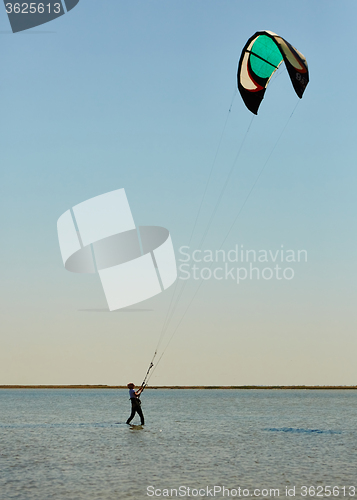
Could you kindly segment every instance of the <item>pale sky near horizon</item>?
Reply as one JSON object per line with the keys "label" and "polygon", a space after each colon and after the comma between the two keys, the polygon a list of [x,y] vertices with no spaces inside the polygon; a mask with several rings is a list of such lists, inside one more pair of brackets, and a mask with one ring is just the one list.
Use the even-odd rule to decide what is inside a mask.
{"label": "pale sky near horizon", "polygon": [[[2,244],[0,384],[111,384],[140,383],[155,349],[175,287],[127,310],[109,313],[98,276],[69,273],[63,267],[55,228],[58,217],[72,206],[97,195],[124,187],[137,225],[160,225],[170,229],[178,261],[182,257],[181,246],[198,249],[201,237],[245,135],[249,131],[203,248],[217,251],[266,161],[270,158],[223,247],[226,252],[237,247],[257,251],[306,250],[307,261],[280,264],[293,269],[294,279],[245,279],[238,284],[230,278],[204,282],[184,317],[199,282],[189,279],[162,344],[175,334],[150,381],[156,385],[316,385],[356,385],[356,203],[355,81],[357,70],[354,61],[356,5],[355,1],[303,0],[295,4],[284,0],[246,0],[138,0],[134,2],[82,0],[68,15],[24,33],[12,34],[4,8],[0,8],[0,35],[2,68],[1,99],[1,214]],[[255,119],[235,92],[237,64],[245,42],[256,30],[266,29],[279,33],[306,56],[311,80],[302,100],[298,99],[283,67],[272,81]],[[211,180],[192,242],[190,237],[202,195],[224,129]]]}

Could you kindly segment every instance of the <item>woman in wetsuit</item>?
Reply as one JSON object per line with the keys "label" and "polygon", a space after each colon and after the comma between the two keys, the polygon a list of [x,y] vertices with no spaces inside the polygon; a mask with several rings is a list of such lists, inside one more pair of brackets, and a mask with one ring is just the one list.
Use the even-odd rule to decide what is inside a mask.
{"label": "woman in wetsuit", "polygon": [[140,417],[141,421],[141,425],[144,425],[144,416],[141,407],[140,395],[143,391],[143,387],[139,387],[138,391],[135,391],[135,386],[133,383],[129,383],[127,386],[129,389],[129,394],[131,402],[131,414],[126,423],[129,424],[134,417],[136,412],[137,413],[138,413]]}

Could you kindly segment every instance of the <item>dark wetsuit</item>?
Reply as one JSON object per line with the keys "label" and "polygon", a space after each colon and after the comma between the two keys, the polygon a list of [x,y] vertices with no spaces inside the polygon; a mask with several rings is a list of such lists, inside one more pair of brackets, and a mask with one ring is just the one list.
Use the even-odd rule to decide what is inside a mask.
{"label": "dark wetsuit", "polygon": [[137,412],[140,417],[141,421],[141,425],[144,425],[144,416],[141,408],[141,404],[140,399],[136,395],[134,389],[129,389],[129,393],[132,407],[131,412],[131,414],[126,423],[129,424],[134,417]]}

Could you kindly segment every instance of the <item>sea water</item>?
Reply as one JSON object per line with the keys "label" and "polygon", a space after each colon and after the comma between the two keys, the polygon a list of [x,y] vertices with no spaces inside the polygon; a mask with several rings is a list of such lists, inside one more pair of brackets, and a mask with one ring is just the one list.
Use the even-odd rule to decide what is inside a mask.
{"label": "sea water", "polygon": [[[127,391],[105,389],[99,390],[6,390],[0,390],[0,500],[18,499],[23,500],[68,500],[172,498],[243,498],[248,496],[256,498],[327,498],[330,490],[332,498],[357,498],[357,460],[357,391],[349,390],[146,390],[142,396],[142,406],[146,421],[144,427],[125,425],[131,409]],[[136,415],[134,423],[141,423]]]}

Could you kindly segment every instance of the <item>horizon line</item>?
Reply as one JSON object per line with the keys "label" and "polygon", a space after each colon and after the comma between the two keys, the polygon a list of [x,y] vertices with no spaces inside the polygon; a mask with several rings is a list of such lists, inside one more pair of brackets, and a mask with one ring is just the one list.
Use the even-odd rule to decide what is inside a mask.
{"label": "horizon line", "polygon": [[[190,386],[186,385],[169,385],[167,386],[149,386],[145,388],[150,390],[164,389],[173,390],[177,389],[186,390],[198,389],[211,390],[229,390],[240,389],[244,390],[261,389],[266,390],[270,389],[291,390],[303,389],[308,390],[357,390],[357,385],[350,386],[346,385],[271,385],[267,386],[263,385],[245,385],[241,386],[235,385],[230,386],[228,385],[206,385],[194,385]],[[7,385],[0,385],[0,389],[107,389],[111,390],[116,389],[127,389],[127,385],[109,385],[99,384],[95,385],[91,384],[75,384],[53,385],[48,384],[38,385],[27,385],[9,384]]]}

